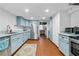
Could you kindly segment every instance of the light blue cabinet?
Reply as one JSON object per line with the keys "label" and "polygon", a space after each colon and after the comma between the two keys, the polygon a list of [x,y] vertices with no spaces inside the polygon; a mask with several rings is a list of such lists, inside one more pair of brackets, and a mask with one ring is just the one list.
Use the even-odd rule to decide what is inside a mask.
{"label": "light blue cabinet", "polygon": [[26,26],[31,26],[31,20],[25,19],[21,16],[17,16],[16,19],[17,25]]}
{"label": "light blue cabinet", "polygon": [[11,36],[11,54],[13,54],[22,44],[30,38],[30,32],[29,31],[27,32],[14,35]]}
{"label": "light blue cabinet", "polygon": [[9,47],[9,37],[1,37],[0,40],[0,51],[2,51]]}
{"label": "light blue cabinet", "polygon": [[64,55],[69,56],[69,37],[61,35],[59,35],[59,48],[60,50]]}
{"label": "light blue cabinet", "polygon": [[23,17],[19,16],[17,16],[16,19],[17,25],[25,26],[26,25],[26,21]]}
{"label": "light blue cabinet", "polygon": [[19,44],[19,42],[18,44],[19,38],[18,39],[17,35],[12,35],[11,40],[11,54],[16,51]]}
{"label": "light blue cabinet", "polygon": [[26,33],[28,34],[28,39],[30,39],[30,32]]}
{"label": "light blue cabinet", "polygon": [[30,20],[26,20],[26,26],[30,26]]}

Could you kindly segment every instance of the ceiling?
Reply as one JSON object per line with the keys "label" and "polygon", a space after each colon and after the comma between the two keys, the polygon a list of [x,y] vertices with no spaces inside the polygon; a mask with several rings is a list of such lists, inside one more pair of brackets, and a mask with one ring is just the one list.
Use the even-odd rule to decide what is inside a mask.
{"label": "ceiling", "polygon": [[[69,8],[69,5],[66,3],[0,3],[0,7],[4,9],[17,16],[22,16],[27,19],[31,19],[31,17],[35,17],[32,19],[37,20],[39,20],[43,18],[41,17],[46,17],[46,18],[54,15],[55,12],[56,14],[56,12],[66,8]],[[46,14],[45,9],[49,9],[49,12],[47,13]],[[29,12],[25,12],[25,9],[29,9]]]}

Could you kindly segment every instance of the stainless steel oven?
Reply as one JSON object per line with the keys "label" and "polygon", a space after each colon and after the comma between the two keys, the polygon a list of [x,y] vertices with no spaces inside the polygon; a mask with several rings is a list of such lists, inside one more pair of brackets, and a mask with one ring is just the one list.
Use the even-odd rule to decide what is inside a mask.
{"label": "stainless steel oven", "polygon": [[72,38],[70,42],[71,46],[70,44],[70,48],[71,50],[70,51],[72,55],[77,56],[79,56],[79,39],[76,39]]}

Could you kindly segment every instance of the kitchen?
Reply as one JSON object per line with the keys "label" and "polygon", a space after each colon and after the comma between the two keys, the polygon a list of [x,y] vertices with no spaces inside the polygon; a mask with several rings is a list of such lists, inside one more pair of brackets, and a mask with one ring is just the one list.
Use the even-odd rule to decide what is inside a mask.
{"label": "kitchen", "polygon": [[[79,6],[77,6],[74,4],[65,3],[61,3],[57,4],[58,3],[52,4],[54,3],[48,4],[44,4],[46,5],[41,4],[18,4],[19,3],[13,4],[8,4],[2,3],[4,4],[0,4],[0,56],[10,56],[14,54],[24,43],[30,39],[34,40],[38,40],[38,38],[42,35],[44,35],[58,47],[59,51],[60,51],[66,56],[72,56],[74,55],[79,56],[79,50],[78,46],[79,44],[76,43],[79,43],[78,41],[79,37],[79,19],[78,21],[79,17]],[[27,5],[28,8],[30,6],[30,10],[32,6],[32,8],[36,8],[40,9],[42,5],[45,7],[47,6],[51,9],[52,8],[57,8],[53,11],[57,13],[52,14],[51,12],[49,13],[51,14],[45,15],[49,17],[42,17],[42,20],[41,18],[41,14],[39,17],[40,12],[38,15],[38,17],[36,11],[34,11],[35,17],[36,15],[37,17],[36,18],[34,21],[34,17],[29,18],[30,17],[29,10],[29,9],[25,9],[26,6]],[[21,14],[25,13],[26,12],[28,16],[27,17],[26,19],[26,14],[24,14],[25,16],[21,15]],[[49,11],[49,9],[46,9],[46,13],[50,12]],[[24,12],[22,11],[23,7],[25,10],[26,11]],[[56,6],[58,7],[53,7]],[[39,5],[37,6],[35,5]],[[49,7],[50,6],[52,7]],[[56,10],[58,11],[55,11]],[[41,13],[42,15],[42,12]],[[38,19],[40,20],[37,20]]]}

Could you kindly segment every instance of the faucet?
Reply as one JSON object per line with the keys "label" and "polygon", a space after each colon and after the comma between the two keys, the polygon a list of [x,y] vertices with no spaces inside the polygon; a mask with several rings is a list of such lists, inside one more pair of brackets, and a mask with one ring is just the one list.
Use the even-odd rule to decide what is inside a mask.
{"label": "faucet", "polygon": [[12,28],[11,30],[10,25],[7,25],[7,33],[12,33]]}

